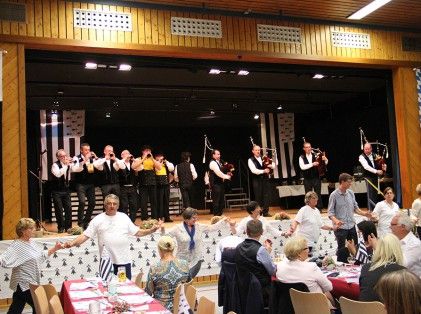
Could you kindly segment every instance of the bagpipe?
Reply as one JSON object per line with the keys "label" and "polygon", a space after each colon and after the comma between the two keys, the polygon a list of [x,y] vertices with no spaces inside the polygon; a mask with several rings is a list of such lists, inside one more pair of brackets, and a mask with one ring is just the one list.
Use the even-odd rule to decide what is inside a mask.
{"label": "bagpipe", "polygon": [[[316,162],[318,162],[318,166],[316,168],[318,172],[320,178],[325,176],[327,172],[327,166],[324,160],[323,159],[324,156],[326,156],[326,152],[318,148],[312,148],[311,153],[315,155]],[[307,142],[305,138],[306,137],[302,137],[304,143],[306,143]]]}

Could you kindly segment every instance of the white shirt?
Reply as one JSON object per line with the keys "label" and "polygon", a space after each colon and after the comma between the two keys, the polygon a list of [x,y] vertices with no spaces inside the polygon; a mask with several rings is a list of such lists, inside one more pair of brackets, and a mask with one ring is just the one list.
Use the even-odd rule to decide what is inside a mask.
{"label": "white shirt", "polygon": [[302,282],[308,286],[310,292],[322,292],[331,291],[333,288],[332,284],[322,272],[316,263],[297,260],[291,261],[286,258],[284,260],[277,264],[277,269],[276,276],[278,280],[284,283],[291,283]]}
{"label": "white shirt", "polygon": [[[109,169],[111,169],[110,166],[110,159],[103,158],[99,158],[93,162],[94,166],[95,167],[99,170],[102,171],[104,168],[104,163],[107,163]],[[116,158],[115,162],[113,163],[113,167],[117,172],[120,168],[119,166],[120,160]]]}
{"label": "white shirt", "polygon": [[[198,176],[194,166],[191,162],[190,165],[190,169],[192,174],[193,180],[197,180],[196,179]],[[177,183],[178,181],[177,166],[175,168],[174,174],[174,178]]]}
{"label": "white shirt", "polygon": [[378,223],[377,227],[378,237],[382,237],[387,234],[391,233],[390,224],[392,219],[399,211],[399,206],[394,201],[391,205],[384,200],[385,201],[378,202],[375,207],[373,211],[373,212],[376,216],[378,219]]}
{"label": "white shirt", "polygon": [[310,152],[310,154],[306,154],[305,156],[308,162],[308,164],[305,164],[304,160],[302,156],[300,156],[299,161],[299,165],[301,170],[305,170],[309,169],[313,167],[313,162],[312,160],[313,156]]}
{"label": "white shirt", "polygon": [[[269,233],[273,235],[274,236],[278,237],[282,236],[282,235],[281,231],[280,231],[271,225],[269,223],[263,216],[259,216],[257,219],[262,222],[263,230],[263,235],[267,237],[267,233]],[[235,228],[236,230],[236,234],[240,236],[246,234],[247,225],[248,221],[253,220],[253,218],[249,215],[241,220]],[[261,240],[265,238],[261,237]]]}
{"label": "white shirt", "polygon": [[418,219],[417,223],[416,224],[417,227],[421,227],[421,201],[419,198],[413,201],[411,208],[412,208],[411,213],[412,215]]}
{"label": "white shirt", "polygon": [[209,165],[209,169],[213,171],[217,176],[223,179],[229,179],[232,177],[228,175],[223,173],[220,169],[219,165],[218,164],[215,160],[212,160]]}
{"label": "white shirt", "polygon": [[170,161],[166,161],[165,163],[168,170],[170,172],[174,171],[175,168],[173,163],[169,162]]}
{"label": "white shirt", "polygon": [[108,215],[104,212],[103,212],[92,219],[88,227],[83,234],[90,238],[98,237],[98,245],[101,257],[104,244],[109,254],[111,261],[115,264],[126,264],[131,263],[131,257],[128,239],[129,235],[134,235],[140,230],[130,219],[126,214],[119,212],[112,216]]}
{"label": "white shirt", "polygon": [[[374,168],[370,166],[366,159],[364,157],[362,153],[359,157],[359,161],[360,163],[366,171],[368,171],[374,174],[377,174],[377,169]],[[372,163],[374,165],[375,165],[372,154],[368,155],[370,156],[367,156]]]}
{"label": "white shirt", "polygon": [[221,265],[221,261],[222,253],[226,248],[236,248],[238,244],[242,243],[244,240],[244,238],[235,235],[231,235],[225,237],[218,242],[215,252],[215,261],[219,264],[217,265]]}
{"label": "white shirt", "polygon": [[404,238],[400,240],[402,246],[402,250],[404,258],[404,266],[408,268],[408,269],[419,277],[421,277],[421,241],[410,231]]}
{"label": "white shirt", "polygon": [[[256,175],[260,175],[265,173],[265,171],[261,169],[257,169],[252,159],[254,158],[258,161],[260,165],[263,165],[263,162],[261,157],[254,157],[254,156],[248,159],[248,166],[251,172]],[[268,167],[273,169],[275,167],[275,163],[273,161],[272,164]]]}
{"label": "white shirt", "polygon": [[[70,172],[78,172],[77,170],[79,169],[79,165],[78,163],[72,164],[74,165],[66,165],[60,162],[62,168],[58,168],[60,167],[54,162],[51,167],[51,171],[55,177],[60,178],[61,176],[65,176],[68,168],[70,166]],[[70,176],[69,179],[70,181]]]}
{"label": "white shirt", "polygon": [[321,217],[320,212],[317,208],[311,208],[308,204],[299,210],[294,220],[299,223],[297,233],[301,235],[306,238],[309,243],[314,249],[320,236],[320,229],[323,225]]}

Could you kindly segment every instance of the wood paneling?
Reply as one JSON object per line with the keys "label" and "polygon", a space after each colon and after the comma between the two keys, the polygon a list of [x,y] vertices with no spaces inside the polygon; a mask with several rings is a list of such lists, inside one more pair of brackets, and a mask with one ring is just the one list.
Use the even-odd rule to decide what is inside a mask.
{"label": "wood paneling", "polygon": [[402,195],[403,197],[403,208],[410,208],[413,200],[416,198],[415,188],[417,184],[421,183],[421,129],[419,123],[419,114],[415,73],[411,68],[398,68],[393,71],[393,81],[397,131],[400,167]]}
{"label": "wood paneling", "polygon": [[3,186],[4,205],[3,226],[3,239],[10,239],[15,238],[15,226],[19,218],[24,217],[28,215],[27,174],[26,131],[26,111],[25,88],[25,76],[24,49],[23,45],[0,43],[0,48],[7,51],[3,59],[3,97],[2,128]]}

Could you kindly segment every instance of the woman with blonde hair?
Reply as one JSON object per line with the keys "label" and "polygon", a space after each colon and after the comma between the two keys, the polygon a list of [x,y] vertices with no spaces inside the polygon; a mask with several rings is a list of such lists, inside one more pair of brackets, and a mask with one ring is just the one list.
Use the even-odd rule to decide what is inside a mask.
{"label": "woman with blonde hair", "polygon": [[162,303],[168,310],[172,311],[173,307],[173,301],[176,288],[180,284],[190,280],[188,261],[177,259],[179,258],[174,257],[173,252],[175,248],[175,242],[170,236],[162,236],[158,242],[158,249],[161,260],[155,265],[151,266],[148,275],[146,287],[145,289],[147,293]]}
{"label": "woman with blonde hair", "polygon": [[375,291],[377,292],[385,306],[388,314],[417,314],[421,313],[421,279],[411,272],[405,269],[386,274],[381,278],[375,287]]}
{"label": "woman with blonde hair", "polygon": [[384,274],[400,270],[405,268],[403,265],[403,256],[400,241],[394,234],[386,234],[384,237],[379,239],[376,245],[373,255],[371,263],[365,264],[362,267],[359,280],[360,286],[360,295],[359,299],[362,301],[380,301],[380,299],[373,289],[379,280]]}

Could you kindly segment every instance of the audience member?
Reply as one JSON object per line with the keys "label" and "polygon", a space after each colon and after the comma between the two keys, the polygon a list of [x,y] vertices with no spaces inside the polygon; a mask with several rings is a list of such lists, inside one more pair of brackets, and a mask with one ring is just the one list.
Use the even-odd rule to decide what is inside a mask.
{"label": "audience member", "polygon": [[395,195],[393,190],[391,187],[387,187],[384,191],[384,200],[376,204],[373,212],[374,220],[378,221],[377,227],[379,238],[386,234],[391,232],[390,223],[394,215],[395,215],[399,212],[399,208],[398,204],[393,201]]}
{"label": "audience member", "polygon": [[416,225],[418,236],[421,240],[421,184],[418,184],[416,188],[416,192],[418,196],[418,198],[414,200],[411,207],[412,209],[412,215],[415,217],[416,221]]}
{"label": "audience member", "polygon": [[345,250],[339,250],[338,257],[338,261],[346,263],[349,255],[355,256],[355,264],[359,265],[364,264],[370,262],[373,254],[373,249],[372,245],[370,241],[370,237],[377,237],[377,231],[376,227],[374,223],[370,221],[361,221],[357,226],[359,236],[359,240],[357,246],[355,244],[352,239],[347,241]]}
{"label": "audience member", "polygon": [[[233,263],[235,263],[234,257],[236,248],[240,243],[244,241],[244,238],[234,235],[230,235],[221,239],[217,244],[215,251],[215,260],[220,267],[223,261],[227,261]],[[223,216],[213,216],[211,219],[211,224],[214,224],[223,219]],[[236,229],[233,226],[234,231]]]}

